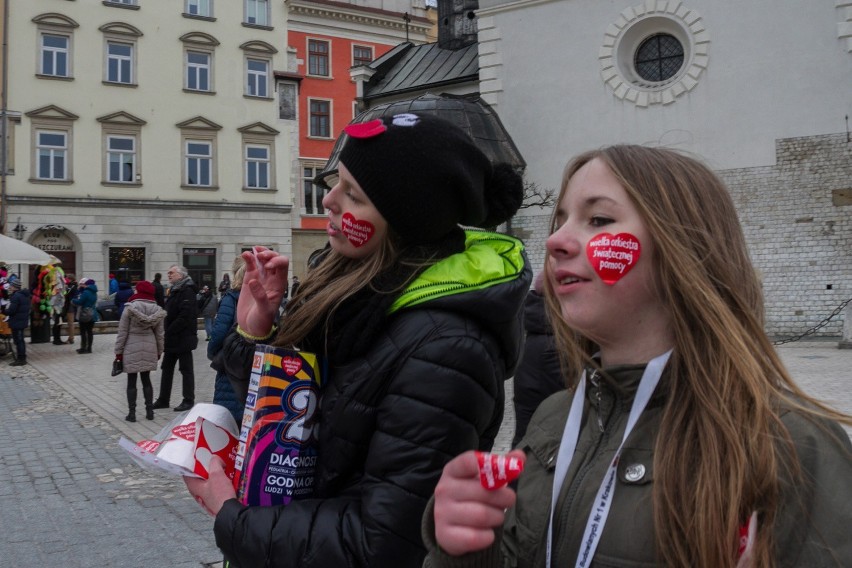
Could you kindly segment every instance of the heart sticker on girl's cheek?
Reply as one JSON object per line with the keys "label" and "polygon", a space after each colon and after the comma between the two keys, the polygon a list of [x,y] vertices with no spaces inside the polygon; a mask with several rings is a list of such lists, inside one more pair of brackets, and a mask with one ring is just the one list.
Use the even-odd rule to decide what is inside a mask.
{"label": "heart sticker on girl's cheek", "polygon": [[613,285],[630,271],[638,261],[640,254],[640,242],[634,235],[627,233],[620,233],[614,236],[609,233],[601,233],[592,238],[588,243],[586,247],[587,256],[593,268],[605,284]]}
{"label": "heart sticker on girl's cheek", "polygon": [[362,246],[371,239],[376,230],[373,224],[367,221],[356,219],[352,214],[347,212],[342,216],[342,225],[341,230],[350,242],[357,248]]}

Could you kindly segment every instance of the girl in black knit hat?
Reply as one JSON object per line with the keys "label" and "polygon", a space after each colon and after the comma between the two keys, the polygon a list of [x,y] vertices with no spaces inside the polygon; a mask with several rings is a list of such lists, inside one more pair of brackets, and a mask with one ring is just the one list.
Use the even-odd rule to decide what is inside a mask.
{"label": "girl in black knit hat", "polygon": [[336,184],[322,201],[328,217],[329,246],[318,263],[307,273],[279,323],[275,314],[287,284],[289,259],[260,247],[243,254],[248,266],[237,310],[238,330],[226,344],[226,367],[239,392],[246,394],[254,342],[294,347],[319,354],[328,364],[319,401],[319,453],[313,498],[289,503],[286,507],[246,507],[239,503],[219,461],[212,464],[209,480],[186,479],[192,495],[215,517],[216,541],[234,567],[288,565],[304,567],[355,566],[420,567],[425,553],[420,537],[420,519],[445,462],[467,449],[490,450],[500,426],[504,404],[503,382],[513,374],[523,340],[522,305],[532,277],[521,241],[506,235],[461,227],[494,227],[508,220],[521,205],[522,179],[508,165],[493,166],[468,135],[451,123],[429,115],[405,114],[347,127]]}

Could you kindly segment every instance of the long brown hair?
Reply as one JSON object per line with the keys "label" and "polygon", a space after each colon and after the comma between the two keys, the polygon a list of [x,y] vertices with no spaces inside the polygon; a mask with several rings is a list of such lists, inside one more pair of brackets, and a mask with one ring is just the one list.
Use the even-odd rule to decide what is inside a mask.
{"label": "long brown hair", "polygon": [[[588,152],[574,159],[565,169],[559,199],[563,197],[569,180],[583,165],[596,158],[604,162],[626,190],[648,228],[656,250],[654,264],[658,290],[672,322],[675,345],[669,364],[668,396],[657,438],[654,461],[655,480],[653,502],[657,550],[665,566],[735,567],[739,528],[755,510],[759,517],[753,566],[774,566],[772,529],[780,502],[781,478],[798,473],[793,444],[778,415],[782,403],[804,412],[852,424],[852,419],[807,396],[792,380],[764,331],[764,308],[760,283],[750,258],[734,204],[723,182],[701,162],[674,151],[626,145]],[[592,342],[566,325],[548,279],[545,288],[548,306],[569,378],[579,377],[583,364],[591,364]],[[805,409],[795,397],[814,405]]]}

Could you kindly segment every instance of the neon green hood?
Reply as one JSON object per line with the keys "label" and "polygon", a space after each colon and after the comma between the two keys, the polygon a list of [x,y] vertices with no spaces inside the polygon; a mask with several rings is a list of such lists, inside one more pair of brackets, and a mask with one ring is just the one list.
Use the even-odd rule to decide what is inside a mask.
{"label": "neon green hood", "polygon": [[519,239],[503,234],[484,231],[466,230],[465,250],[441,260],[424,271],[411,283],[390,308],[390,313],[435,299],[477,290],[485,289],[520,277],[524,269],[524,244]]}

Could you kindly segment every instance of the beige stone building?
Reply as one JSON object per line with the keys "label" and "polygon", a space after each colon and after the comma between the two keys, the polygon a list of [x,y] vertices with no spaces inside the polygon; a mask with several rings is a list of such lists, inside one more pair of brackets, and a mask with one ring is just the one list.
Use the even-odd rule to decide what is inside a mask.
{"label": "beige stone building", "polygon": [[7,46],[3,101],[6,112],[6,167],[2,177],[2,231],[59,256],[67,270],[96,280],[103,292],[109,272],[130,280],[149,279],[175,262],[187,266],[196,282],[216,285],[238,252],[258,243],[289,254],[293,180],[292,147],[296,142],[296,120],[280,118],[275,71],[288,71],[286,13],[283,2],[267,0],[132,0],[76,1],[30,0],[12,3],[6,11]]}

